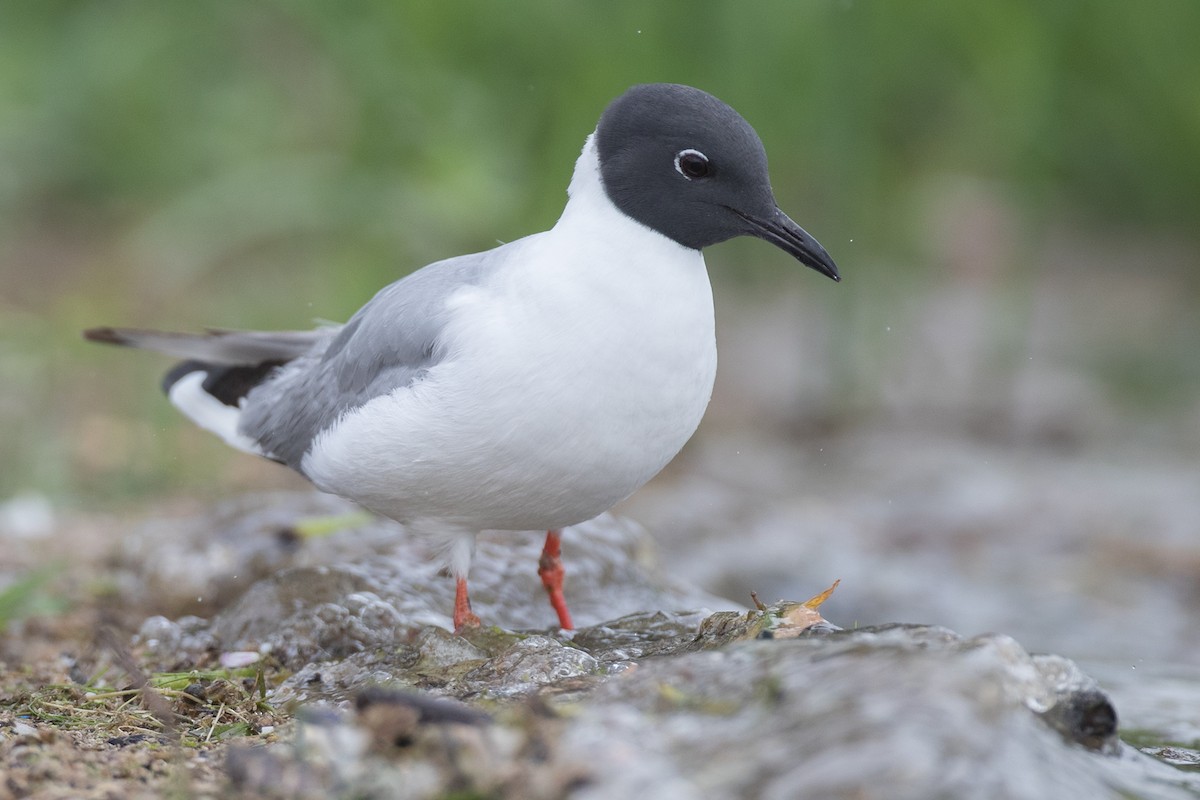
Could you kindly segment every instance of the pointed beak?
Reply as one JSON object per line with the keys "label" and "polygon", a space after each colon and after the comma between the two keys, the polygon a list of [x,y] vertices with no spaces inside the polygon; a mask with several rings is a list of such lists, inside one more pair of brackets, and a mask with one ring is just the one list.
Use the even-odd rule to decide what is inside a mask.
{"label": "pointed beak", "polygon": [[731,208],[748,226],[747,233],[771,243],[788,253],[805,265],[840,283],[840,275],[834,262],[825,249],[809,234],[775,206],[773,215],[767,218],[759,218]]}

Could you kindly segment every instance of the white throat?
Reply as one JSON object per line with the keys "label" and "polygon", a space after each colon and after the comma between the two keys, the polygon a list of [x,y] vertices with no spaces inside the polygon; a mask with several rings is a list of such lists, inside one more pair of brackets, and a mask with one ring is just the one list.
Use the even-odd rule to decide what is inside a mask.
{"label": "white throat", "polygon": [[607,199],[607,194],[603,185],[599,162],[599,157],[595,141],[596,131],[586,138],[582,151],[576,161],[572,177],[567,189],[568,198],[572,200],[594,193],[599,193]]}
{"label": "white throat", "polygon": [[686,248],[629,216],[619,209],[611,200],[604,185],[600,168],[599,157],[594,132],[587,137],[581,153],[576,162],[573,174],[567,190],[569,199],[555,227],[556,231],[561,228],[585,231],[607,231],[606,236],[628,231],[639,238],[647,238],[642,234],[650,234],[650,238],[658,240],[671,251],[680,250],[686,251],[689,259],[697,256],[698,252]]}

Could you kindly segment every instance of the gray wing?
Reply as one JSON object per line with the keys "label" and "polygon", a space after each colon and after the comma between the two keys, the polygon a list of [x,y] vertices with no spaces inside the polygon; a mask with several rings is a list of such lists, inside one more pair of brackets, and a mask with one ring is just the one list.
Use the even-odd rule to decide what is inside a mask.
{"label": "gray wing", "polygon": [[498,249],[437,262],[385,287],[329,338],[327,346],[316,348],[283,366],[247,395],[238,426],[241,432],[256,440],[265,452],[300,472],[302,460],[317,433],[333,424],[344,413],[372,399],[413,383],[442,358],[439,343],[449,315],[445,304],[449,296],[461,287],[479,283],[496,261]]}

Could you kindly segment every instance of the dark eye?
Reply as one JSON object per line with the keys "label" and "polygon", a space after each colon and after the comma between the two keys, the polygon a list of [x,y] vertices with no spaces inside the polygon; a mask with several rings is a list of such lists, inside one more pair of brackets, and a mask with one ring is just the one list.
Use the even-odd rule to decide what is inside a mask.
{"label": "dark eye", "polygon": [[709,173],[710,165],[708,158],[702,153],[694,149],[685,149],[676,154],[674,163],[677,171],[689,180],[705,178]]}

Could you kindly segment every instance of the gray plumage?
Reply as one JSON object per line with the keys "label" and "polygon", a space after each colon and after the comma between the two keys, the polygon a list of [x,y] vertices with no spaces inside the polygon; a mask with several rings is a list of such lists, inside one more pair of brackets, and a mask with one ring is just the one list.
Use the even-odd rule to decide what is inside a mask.
{"label": "gray plumage", "polygon": [[383,288],[345,324],[307,331],[273,332],[210,330],[202,335],[104,327],[84,331],[88,340],[151,350],[187,360],[171,371],[164,382],[164,392],[186,375],[200,370],[219,376],[218,367],[265,367],[262,379],[235,399],[241,408],[238,431],[254,441],[263,454],[303,473],[301,463],[315,436],[343,414],[395,389],[411,385],[443,357],[438,338],[447,321],[446,300],[454,291],[478,282],[501,249],[457,257],[429,265]]}
{"label": "gray plumage", "polygon": [[476,284],[497,250],[439,261],[382,289],[342,327],[330,329],[326,342],[280,368],[247,395],[238,428],[261,445],[264,452],[302,473],[301,462],[315,436],[343,414],[375,398],[416,382],[445,355],[439,348],[439,336],[447,321],[446,301],[450,294],[466,285]]}

